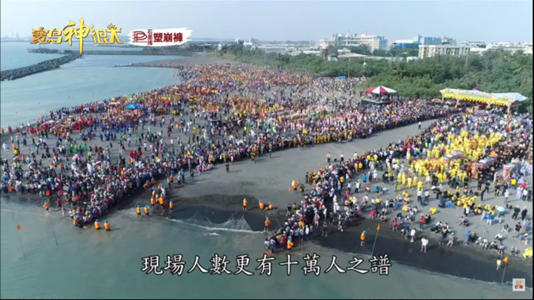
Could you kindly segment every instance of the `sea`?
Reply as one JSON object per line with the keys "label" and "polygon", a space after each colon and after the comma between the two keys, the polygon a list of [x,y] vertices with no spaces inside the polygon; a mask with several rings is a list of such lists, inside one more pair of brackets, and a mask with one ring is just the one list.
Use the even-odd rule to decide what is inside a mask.
{"label": "sea", "polygon": [[[53,109],[106,99],[175,84],[178,82],[172,69],[156,68],[124,67],[114,67],[127,64],[172,58],[168,56],[152,56],[134,55],[130,56],[116,55],[88,55],[63,65],[57,69],[35,74],[10,81],[2,81],[0,97],[1,120],[0,127],[5,128],[9,125],[16,126],[33,121]],[[1,69],[5,70],[25,66],[59,56],[39,53],[31,53],[26,50],[33,46],[26,42],[7,42],[2,44],[2,62]],[[98,48],[89,44],[83,47],[88,50]],[[104,50],[123,50],[122,48],[105,47]],[[134,48],[124,48],[124,50],[138,50]]]}
{"label": "sea", "polygon": [[[231,298],[484,298],[532,298],[532,289],[528,288],[526,292],[513,292],[511,284],[492,283],[440,274],[396,263],[393,257],[388,274],[348,272],[340,273],[334,269],[324,274],[334,255],[338,265],[345,269],[353,257],[363,258],[362,269],[369,268],[368,256],[357,253],[347,253],[322,247],[311,241],[291,252],[291,260],[298,261],[288,276],[286,266],[278,264],[288,260],[285,253],[276,254],[271,266],[271,275],[260,274],[258,259],[263,255],[265,234],[252,230],[243,217],[235,216],[218,225],[200,218],[177,220],[162,216],[137,216],[133,209],[118,210],[109,217],[112,228],[110,232],[76,228],[58,211],[44,212],[39,203],[16,194],[0,199],[1,234],[0,297],[5,298]],[[34,120],[51,109],[109,98],[169,85],[178,82],[172,70],[160,68],[116,68],[115,65],[162,59],[162,57],[122,56],[87,56],[64,65],[58,69],[28,76],[17,80],[1,82],[1,126],[16,125]],[[29,47],[26,43],[2,43],[2,70],[50,59],[51,56],[23,51]],[[203,268],[210,270],[214,255],[226,258],[228,271],[236,272],[237,256],[246,255],[250,262],[245,269],[254,274],[209,274],[196,270],[188,273],[196,257]],[[143,272],[145,258],[158,256],[160,269],[165,267],[168,256],[181,255],[186,267],[180,276],[165,272],[160,275]],[[303,256],[314,253],[319,256],[320,274],[305,273]]]}

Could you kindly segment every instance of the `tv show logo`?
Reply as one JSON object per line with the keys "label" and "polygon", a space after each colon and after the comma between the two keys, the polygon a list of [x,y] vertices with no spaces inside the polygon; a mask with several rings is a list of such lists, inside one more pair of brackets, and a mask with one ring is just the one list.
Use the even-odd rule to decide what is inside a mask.
{"label": "tv show logo", "polygon": [[55,44],[68,43],[71,47],[74,38],[79,40],[79,51],[80,55],[83,54],[84,39],[91,34],[94,44],[124,44],[120,39],[119,34],[123,30],[110,23],[106,29],[95,29],[93,25],[89,25],[85,24],[84,19],[81,17],[77,27],[75,21],[71,21],[61,30],[54,28],[47,30],[42,26],[37,29],[32,29],[32,40],[31,44]]}
{"label": "tv show logo", "polygon": [[513,291],[525,291],[525,279],[523,278],[513,278]]}
{"label": "tv show logo", "polygon": [[154,29],[139,29],[133,30],[129,32],[129,38],[130,40],[129,44],[139,46],[166,46],[181,45],[187,42],[190,37],[193,31],[189,29],[185,28]]}

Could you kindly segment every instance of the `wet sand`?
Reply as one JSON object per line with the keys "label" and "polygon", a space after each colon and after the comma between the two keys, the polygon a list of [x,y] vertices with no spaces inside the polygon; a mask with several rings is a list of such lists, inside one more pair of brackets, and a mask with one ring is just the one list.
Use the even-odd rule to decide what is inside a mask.
{"label": "wet sand", "polygon": [[[323,144],[304,148],[296,148],[273,153],[271,158],[267,155],[258,158],[255,163],[249,160],[232,163],[228,174],[223,165],[216,165],[214,169],[193,177],[186,176],[186,184],[180,186],[176,184],[168,190],[168,200],[175,202],[175,208],[171,213],[156,205],[151,210],[151,215],[187,221],[193,218],[207,219],[213,224],[222,224],[230,219],[244,217],[253,231],[262,231],[266,213],[272,221],[272,230],[277,230],[285,220],[286,207],[294,202],[299,202],[302,196],[301,192],[287,190],[292,179],[302,181],[301,177],[305,171],[318,168],[321,161],[326,165],[326,154],[329,150],[334,158],[343,152],[347,158],[355,151],[360,153],[384,146],[391,142],[418,134],[417,124],[414,124],[377,133],[366,139],[357,139],[351,142]],[[495,269],[496,252],[468,246],[456,245],[452,248],[439,247],[436,239],[426,232],[431,241],[427,254],[419,253],[420,243],[418,239],[413,244],[406,240],[397,232],[391,232],[388,224],[382,224],[383,230],[376,244],[375,254],[387,254],[394,260],[407,265],[436,272],[486,281],[502,282],[502,269],[498,273]],[[325,247],[343,251],[370,254],[376,225],[373,221],[363,219],[352,223],[343,233],[331,227],[327,238],[315,236],[313,242]],[[527,278],[527,286],[532,286],[531,262],[518,258],[511,258],[506,273],[505,281],[509,281],[513,278]],[[116,209],[133,211],[136,205],[150,205],[150,191],[142,190],[120,202],[107,217],[113,221],[113,213]],[[272,211],[265,212],[260,210],[257,204],[259,199],[266,203],[271,203],[275,206]],[[360,247],[358,237],[364,228],[368,233],[368,241],[364,248]],[[444,215],[456,214],[454,210],[440,212],[434,219],[443,219]],[[244,196],[249,200],[249,209],[244,212],[241,205]],[[428,127],[433,121],[425,121],[422,128]],[[29,197],[39,203],[43,200],[38,197]]]}
{"label": "wet sand", "polygon": [[[418,238],[421,234],[417,235],[414,244],[402,237],[400,233],[392,231],[389,224],[381,224],[381,229],[377,238],[374,252],[375,256],[387,254],[391,259],[403,264],[435,272],[453,275],[459,277],[499,283],[503,281],[503,267],[497,272],[495,261],[497,257],[497,253],[458,244],[452,247],[440,246],[439,241],[424,234],[430,240],[426,253],[420,252],[421,243]],[[330,233],[327,238],[319,237],[317,242],[322,246],[350,252],[371,254],[376,233],[377,222],[367,219],[362,219],[357,221],[353,221],[344,232],[336,230]],[[521,259],[511,258],[504,274],[504,282],[511,282],[513,278],[525,278],[527,286],[532,286],[532,264]],[[359,237],[362,230],[367,230],[367,239],[365,245],[361,247]]]}
{"label": "wet sand", "polygon": [[[378,133],[367,139],[359,139],[352,142],[323,144],[307,148],[298,148],[273,153],[271,159],[267,156],[261,157],[255,162],[249,161],[237,162],[231,165],[230,172],[226,173],[224,166],[218,165],[213,169],[193,178],[187,177],[189,183],[179,187],[175,186],[170,191],[169,199],[175,202],[176,207],[170,217],[185,220],[192,218],[207,218],[214,223],[223,223],[229,219],[244,216],[252,229],[258,231],[263,231],[264,212],[258,209],[258,199],[275,205],[274,210],[266,213],[273,223],[272,229],[277,230],[285,220],[286,207],[294,202],[299,202],[302,196],[300,192],[288,191],[290,181],[294,179],[304,181],[297,176],[303,174],[315,162],[325,161],[325,152],[330,151],[334,157],[342,152],[348,157],[355,149],[359,153],[383,146],[392,141],[414,135],[419,131],[415,124]],[[491,282],[502,282],[502,269],[497,272],[495,262],[497,257],[496,252],[472,246],[459,245],[460,241],[451,249],[440,245],[427,228],[424,235],[431,240],[426,254],[420,254],[420,242],[418,238],[413,244],[403,238],[399,232],[392,232],[389,224],[382,224],[383,229],[377,242],[375,254],[388,254],[392,259],[404,264],[436,272]],[[325,247],[350,252],[370,254],[376,226],[374,221],[364,219],[360,221],[355,221],[342,233],[332,227],[327,238],[314,237],[313,242]],[[510,282],[512,278],[526,278],[527,286],[532,286],[532,262],[518,257],[511,257],[506,272],[505,281]],[[455,219],[456,210],[443,210],[432,220]],[[364,248],[360,247],[358,237],[364,228],[368,233],[368,243]],[[136,202],[145,206],[151,196],[147,192],[145,198],[139,197]],[[249,209],[244,213],[241,204],[244,196],[249,200]],[[433,121],[425,121],[422,128],[429,126]],[[417,238],[421,235],[418,229]],[[460,240],[464,237],[458,236]]]}

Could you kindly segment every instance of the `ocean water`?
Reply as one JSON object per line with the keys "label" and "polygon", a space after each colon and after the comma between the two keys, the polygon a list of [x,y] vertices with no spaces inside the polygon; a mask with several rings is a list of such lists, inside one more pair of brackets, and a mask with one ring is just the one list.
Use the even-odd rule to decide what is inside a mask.
{"label": "ocean water", "polygon": [[[78,50],[78,43],[73,43],[72,47],[67,44],[58,44],[46,45],[30,44],[30,42],[2,42],[0,46],[1,53],[0,60],[0,70],[5,70],[27,66],[46,60],[56,58],[62,56],[62,54],[55,54],[33,53],[28,52],[28,49],[43,48],[70,50]],[[84,50],[95,50],[118,51],[140,51],[139,47],[118,47],[107,46],[105,47],[92,44],[92,42],[84,42]]]}
{"label": "ocean water", "polygon": [[32,45],[27,42],[2,42],[0,45],[0,70],[5,70],[27,66],[46,60],[56,58],[62,56],[58,54],[37,54],[28,52],[27,49],[37,47],[34,45]]}
{"label": "ocean water", "polygon": [[26,122],[35,120],[40,116],[47,113],[52,109],[80,104],[152,89],[177,83],[177,79],[173,76],[175,70],[160,68],[113,67],[119,65],[171,58],[158,56],[123,56],[101,55],[88,55],[50,71],[35,74],[11,81],[1,81],[1,87],[0,100],[1,118],[0,126],[4,128],[9,125],[16,126]]}
{"label": "ocean water", "polygon": [[[353,254],[323,248],[310,243],[292,252],[292,260],[298,260],[300,265],[293,266],[291,276],[287,276],[285,267],[277,264],[286,259],[285,254],[276,254],[271,276],[259,275],[256,269],[263,250],[263,233],[246,230],[243,219],[230,220],[228,230],[222,225],[214,229],[201,225],[169,220],[159,216],[137,216],[133,209],[120,211],[108,218],[112,227],[110,232],[74,228],[66,217],[62,217],[57,213],[44,213],[41,207],[2,200],[1,207],[1,297],[53,298],[58,297],[88,298],[93,297],[161,298],[198,297],[222,297],[273,298],[294,297],[317,298],[331,297],[354,298],[452,298],[456,297],[473,298],[531,298],[532,290],[522,293],[512,292],[511,287],[432,273],[397,264],[393,260],[389,276],[381,276],[375,273],[359,274],[354,272],[339,274],[334,270],[326,274],[323,273],[330,263],[332,255],[337,255],[337,263],[345,269]],[[211,266],[210,259],[215,253],[228,256],[228,270],[236,271],[236,256],[242,254],[250,255],[250,264],[247,269],[255,274],[251,276],[241,275],[212,275],[199,272],[185,273],[192,266],[195,254],[199,256],[201,265],[208,270]],[[183,276],[146,274],[142,272],[142,257],[160,254],[160,266],[165,266],[166,255],[183,254],[185,269]],[[320,255],[321,275],[309,274],[305,276],[302,268],[304,264],[303,257],[306,253]],[[364,262],[361,266],[366,269],[370,266]],[[362,255],[354,254],[360,258],[369,258]]]}

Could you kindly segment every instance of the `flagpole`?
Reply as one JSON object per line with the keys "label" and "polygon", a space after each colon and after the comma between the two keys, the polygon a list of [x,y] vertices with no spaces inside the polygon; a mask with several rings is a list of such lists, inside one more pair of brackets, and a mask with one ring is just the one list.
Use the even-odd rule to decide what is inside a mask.
{"label": "flagpole", "polygon": [[377,232],[376,232],[373,245],[372,249],[371,258],[373,257],[374,253],[374,251],[377,239],[380,229],[380,224],[378,224],[376,228]]}
{"label": "flagpole", "polygon": [[505,276],[506,269],[508,262],[508,257],[507,257],[503,258],[503,260],[504,266],[502,278],[501,280],[501,284],[503,284]]}

